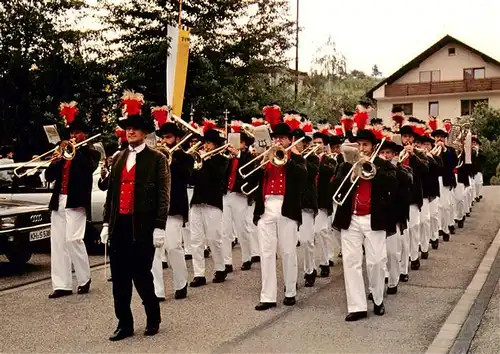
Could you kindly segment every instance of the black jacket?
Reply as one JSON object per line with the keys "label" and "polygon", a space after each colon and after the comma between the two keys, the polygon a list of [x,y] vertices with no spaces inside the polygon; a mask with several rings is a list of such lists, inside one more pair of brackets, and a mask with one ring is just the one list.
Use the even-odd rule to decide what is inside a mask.
{"label": "black jacket", "polygon": [[[247,150],[241,150],[239,158],[235,157],[228,161],[228,166],[226,170],[226,186],[224,194],[227,194],[228,190],[228,185],[232,167],[233,160],[236,159],[238,160],[235,183],[232,191],[237,193],[241,193],[241,188],[243,184],[252,180],[250,175],[245,181],[239,172],[239,169],[253,159],[255,157]],[[252,170],[252,167],[248,167],[242,172],[248,172]],[[245,186],[245,190],[248,191],[252,189],[249,182],[249,186]]]}
{"label": "black jacket", "polygon": [[[147,145],[142,152],[137,154],[136,159],[135,186],[134,191],[133,236],[134,240],[144,242],[151,245],[153,242],[153,233],[154,229],[165,229],[170,199],[170,171],[165,156],[161,153],[151,149]],[[122,173],[130,150],[126,149],[114,157],[111,170],[104,211],[104,223],[109,223],[109,234],[110,246],[115,238],[119,239],[119,235],[113,234],[119,214],[121,182]]]}
{"label": "black jacket", "polygon": [[[376,156],[374,163],[377,167],[377,172],[375,176],[372,180],[371,193],[371,228],[375,231],[387,231],[389,235],[394,226],[394,220],[389,214],[393,205],[392,199],[396,192],[397,186],[396,169],[391,163]],[[355,193],[355,187],[342,206],[338,205],[333,222],[333,227],[338,230],[346,230],[350,227],[353,210],[353,200]],[[349,162],[343,162],[340,166],[332,185],[332,189],[336,191],[352,166]],[[343,192],[346,193],[351,184],[346,182]]]}
{"label": "black jacket", "polygon": [[417,205],[420,210],[423,204],[423,182],[425,177],[429,170],[427,158],[426,156],[420,153],[417,153],[410,156],[409,161],[409,166],[411,167],[413,176],[413,183],[411,191],[410,205]]}
{"label": "black jacket", "polygon": [[485,155],[481,152],[483,151],[479,151],[476,153],[473,149],[472,156],[472,165],[471,172],[474,176],[478,173],[482,173],[482,169],[485,161]]}
{"label": "black jacket", "polygon": [[463,164],[460,167],[456,169],[457,175],[457,183],[461,183],[465,185],[465,187],[471,186],[470,185],[469,176],[471,176],[471,172],[472,166],[471,164],[465,164],[465,153],[462,153],[462,154],[458,162]]}
{"label": "black jacket", "polygon": [[399,165],[396,168],[397,188],[392,198],[392,202],[390,214],[393,219],[391,222],[391,227],[388,231],[388,234],[392,232],[396,232],[395,226],[398,225],[402,233],[407,227],[409,216],[411,194],[411,190],[413,182],[413,176],[411,167]]}
{"label": "black jacket", "polygon": [[302,210],[308,209],[313,211],[316,216],[318,209],[318,201],[317,180],[319,168],[320,161],[318,156],[312,154],[307,157],[306,161],[307,175],[307,179],[302,199]]}
{"label": "black jacket", "polygon": [[[87,216],[90,220],[91,214],[91,196],[93,181],[93,173],[98,166],[100,158],[100,153],[96,150],[92,149],[87,146],[83,146],[78,148],[72,161],[71,162],[68,185],[68,196],[65,208],[85,208]],[[55,181],[54,190],[49,205],[49,210],[58,210],[59,206],[59,197],[61,189],[63,167],[66,161],[64,159],[53,163],[45,170],[45,179],[50,183]]]}
{"label": "black jacket", "polygon": [[335,172],[336,168],[338,165],[334,163],[329,164],[325,163],[326,159],[322,158],[320,162],[318,176],[317,188],[318,200],[318,209],[326,209],[328,215],[331,215],[333,208],[332,196],[333,191],[332,190],[331,185]]}
{"label": "black jacket", "polygon": [[218,154],[203,161],[203,167],[199,170],[194,170],[192,181],[194,186],[193,195],[191,202],[191,206],[199,204],[207,204],[223,210],[223,195],[227,188],[226,171],[228,164],[228,159]]}
{"label": "black jacket", "polygon": [[[286,171],[285,188],[285,194],[282,209],[282,215],[296,221],[297,221],[299,227],[302,223],[301,204],[302,196],[307,178],[307,170],[305,162],[302,156],[292,153],[285,167]],[[263,188],[267,176],[263,169],[259,171],[258,170],[260,183],[255,195],[254,223],[257,223],[260,218],[264,213],[265,209],[264,201]]]}
{"label": "black jacket", "polygon": [[434,200],[435,198],[440,196],[439,177],[439,170],[442,166],[442,161],[440,156],[433,156],[428,158],[429,168],[428,173],[425,174],[423,180],[423,197],[429,199],[430,202]]}
{"label": "black jacket", "polygon": [[458,164],[458,158],[455,149],[446,145],[446,151],[442,152],[441,157],[443,164],[439,171],[439,176],[441,176],[443,181],[443,185],[449,188],[450,190],[456,187],[457,182],[454,174],[454,170]]}
{"label": "black jacket", "polygon": [[176,150],[173,154],[172,162],[170,166],[171,178],[171,189],[170,200],[169,215],[179,215],[183,217],[184,223],[188,221],[189,205],[187,194],[187,185],[190,179],[193,170],[194,160],[191,155],[186,154],[183,150]]}

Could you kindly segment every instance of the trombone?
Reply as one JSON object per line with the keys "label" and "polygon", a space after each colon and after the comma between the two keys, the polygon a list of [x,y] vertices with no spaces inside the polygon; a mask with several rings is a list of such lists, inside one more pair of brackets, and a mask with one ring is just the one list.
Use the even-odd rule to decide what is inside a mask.
{"label": "trombone", "polygon": [[194,164],[193,168],[196,170],[200,170],[201,169],[203,165],[203,161],[217,154],[220,154],[226,150],[230,145],[231,144],[226,144],[206,153],[199,153],[198,148],[202,143],[203,142],[199,142],[189,149],[186,153],[190,155],[194,158]]}
{"label": "trombone", "polygon": [[41,155],[37,156],[29,161],[22,164],[13,170],[14,175],[19,178],[23,177],[27,175],[31,174],[40,168],[50,164],[57,159],[57,157],[53,157],[39,165],[32,168],[20,174],[18,171],[28,165],[34,162],[42,159],[43,157],[55,152],[58,151],[61,157],[66,160],[71,160],[75,157],[77,148],[101,136],[101,132],[79,143],[76,143],[71,140],[64,140],[57,146]]}
{"label": "trombone", "polygon": [[[287,153],[300,142],[305,138],[303,137],[294,142],[286,149],[280,145],[274,145],[269,148],[265,151],[244,165],[240,167],[238,171],[243,179],[245,179],[257,171],[264,166],[269,162],[275,166],[278,167],[285,165],[288,161],[288,157]],[[245,174],[243,171],[249,166],[263,157],[263,161],[256,167],[251,171]]]}
{"label": "trombone", "polygon": [[174,122],[179,124],[184,128],[190,131],[190,133],[197,135],[201,134],[197,130],[187,123],[181,118],[173,114],[171,114],[171,118]]}
{"label": "trombone", "polygon": [[[372,154],[369,160],[367,161],[360,159],[356,162],[353,165],[341,183],[336,191],[333,196],[333,200],[337,205],[342,206],[345,202],[353,190],[360,178],[366,180],[370,180],[374,178],[376,174],[376,167],[374,163],[375,158],[377,157],[384,142],[386,140],[385,136],[379,144],[377,148]],[[344,195],[341,191],[344,186],[349,180],[352,184]]]}
{"label": "trombone", "polygon": [[315,154],[318,150],[323,148],[323,145],[319,144],[315,144],[306,148],[302,153],[303,156],[306,160],[311,154]]}
{"label": "trombone", "polygon": [[164,154],[166,156],[169,166],[172,162],[173,158],[173,153],[177,150],[193,135],[192,133],[188,133],[180,142],[173,147],[171,149],[166,146],[162,144],[158,144],[156,149],[160,152]]}

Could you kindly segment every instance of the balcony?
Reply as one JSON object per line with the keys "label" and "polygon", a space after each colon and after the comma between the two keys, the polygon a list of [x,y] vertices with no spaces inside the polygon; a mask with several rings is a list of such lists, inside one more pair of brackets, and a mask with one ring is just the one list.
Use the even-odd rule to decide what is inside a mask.
{"label": "balcony", "polygon": [[430,95],[448,94],[470,92],[500,90],[500,77],[495,78],[491,78],[471,80],[442,81],[438,82],[402,84],[393,84],[385,86],[385,97],[423,96]]}

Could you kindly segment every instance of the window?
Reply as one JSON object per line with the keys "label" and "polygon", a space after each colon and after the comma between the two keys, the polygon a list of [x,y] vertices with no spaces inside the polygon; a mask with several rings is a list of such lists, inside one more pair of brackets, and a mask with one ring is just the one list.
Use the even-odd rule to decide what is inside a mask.
{"label": "window", "polygon": [[411,103],[405,103],[403,104],[393,104],[393,109],[397,107],[402,109],[403,110],[405,115],[412,115],[413,113],[413,104]]}
{"label": "window", "polygon": [[461,100],[461,114],[462,116],[471,115],[474,108],[478,103],[484,103],[488,104],[488,99],[479,99],[475,100]]}
{"label": "window", "polygon": [[449,56],[453,56],[457,53],[456,52],[455,48],[448,48],[448,54]]}
{"label": "window", "polygon": [[435,101],[436,102],[429,102],[429,109],[428,113],[430,117],[438,117],[439,113],[439,102]]}
{"label": "window", "polygon": [[472,68],[464,69],[464,80],[480,79],[484,79],[485,77],[485,69],[484,67],[482,68]]}
{"label": "window", "polygon": [[432,82],[436,82],[440,81],[440,70],[435,70],[431,71],[421,71],[420,74],[420,83]]}

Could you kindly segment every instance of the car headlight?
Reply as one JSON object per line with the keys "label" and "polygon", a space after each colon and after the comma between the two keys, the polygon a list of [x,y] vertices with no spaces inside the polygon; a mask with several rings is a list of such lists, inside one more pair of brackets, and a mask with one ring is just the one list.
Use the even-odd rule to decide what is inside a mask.
{"label": "car headlight", "polygon": [[14,216],[10,216],[12,217],[4,217],[0,219],[0,229],[5,229],[14,228],[15,226],[16,217]]}

